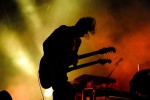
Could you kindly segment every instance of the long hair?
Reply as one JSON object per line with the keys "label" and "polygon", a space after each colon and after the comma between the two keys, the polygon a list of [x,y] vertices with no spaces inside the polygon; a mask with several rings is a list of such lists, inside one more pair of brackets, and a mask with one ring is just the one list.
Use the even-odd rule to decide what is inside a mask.
{"label": "long hair", "polygon": [[82,17],[84,18],[80,18],[79,20],[75,25],[76,27],[81,28],[84,30],[88,30],[91,34],[95,34],[95,32],[96,20],[92,17]]}

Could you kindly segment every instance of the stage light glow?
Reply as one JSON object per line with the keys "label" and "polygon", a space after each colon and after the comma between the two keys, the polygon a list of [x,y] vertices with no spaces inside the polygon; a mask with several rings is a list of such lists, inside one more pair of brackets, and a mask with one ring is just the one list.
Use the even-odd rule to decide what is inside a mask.
{"label": "stage light glow", "polygon": [[51,88],[45,90],[44,95],[46,97],[51,97],[53,92],[52,86]]}
{"label": "stage light glow", "polygon": [[33,30],[35,31],[39,28],[40,28],[42,24],[40,19],[38,15],[35,7],[32,1],[30,0],[16,0],[16,3],[17,1],[19,8],[20,6],[20,9],[24,16],[27,21],[28,24],[29,22],[28,26],[30,26],[35,29]]}
{"label": "stage light glow", "polygon": [[30,63],[28,59],[24,54],[24,53],[20,51],[18,54],[18,56],[16,60],[16,61],[20,67],[21,69],[26,70],[26,72],[32,75],[34,72],[34,70],[32,66],[31,61]]}
{"label": "stage light glow", "polygon": [[15,32],[11,31],[7,31],[7,33],[5,34],[3,34],[3,40],[2,38],[0,46],[1,45],[2,45],[1,48],[4,53],[8,56],[9,56],[9,57],[16,66],[17,67],[24,70],[25,72],[31,75],[35,74],[34,73],[33,65],[29,60],[27,53],[26,53],[24,48],[20,41],[19,40],[17,36],[16,34],[15,36]]}
{"label": "stage light glow", "polygon": [[28,62],[27,59],[23,58],[21,59],[17,62],[21,65],[27,65]]}

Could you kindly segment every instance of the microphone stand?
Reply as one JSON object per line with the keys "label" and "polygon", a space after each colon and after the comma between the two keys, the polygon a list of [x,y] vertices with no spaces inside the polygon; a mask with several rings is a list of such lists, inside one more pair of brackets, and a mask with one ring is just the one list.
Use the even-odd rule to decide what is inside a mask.
{"label": "microphone stand", "polygon": [[[112,74],[119,64],[123,59],[124,58],[120,58],[114,65],[114,67],[107,77],[108,81],[110,77],[111,79],[111,76]],[[109,100],[108,97],[110,96],[107,95],[105,99],[105,100]],[[108,89],[108,82],[106,84],[106,89]]]}
{"label": "microphone stand", "polygon": [[[123,59],[124,58],[120,58],[114,65],[114,67],[107,77],[107,79],[111,78],[111,76],[112,74],[119,64]],[[108,83],[106,83],[106,88],[108,88]]]}

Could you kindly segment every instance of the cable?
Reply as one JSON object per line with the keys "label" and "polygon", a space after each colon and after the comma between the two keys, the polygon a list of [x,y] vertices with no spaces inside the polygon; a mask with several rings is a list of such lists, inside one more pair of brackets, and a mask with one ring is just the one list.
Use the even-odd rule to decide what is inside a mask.
{"label": "cable", "polygon": [[42,99],[44,100],[44,96],[42,90],[40,83],[40,81],[39,74],[37,72],[38,81],[40,89],[40,91],[42,95]]}

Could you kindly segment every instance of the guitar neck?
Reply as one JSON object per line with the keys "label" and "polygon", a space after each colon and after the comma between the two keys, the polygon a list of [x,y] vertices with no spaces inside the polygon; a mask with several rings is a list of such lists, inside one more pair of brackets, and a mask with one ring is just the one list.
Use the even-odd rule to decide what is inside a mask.
{"label": "guitar neck", "polygon": [[98,59],[97,61],[94,61],[87,63],[76,66],[74,66],[70,68],[68,68],[67,72],[73,71],[74,70],[86,67],[91,65],[98,64],[99,63]]}
{"label": "guitar neck", "polygon": [[[107,63],[111,63],[111,60],[106,59],[108,60],[104,59],[98,59],[100,60],[90,62],[88,63],[83,64],[69,68],[68,67],[68,72],[78,69],[83,68],[88,66],[93,65],[98,63],[103,64]],[[116,52],[115,48],[111,47],[107,48],[105,48],[92,52],[84,54],[78,56],[77,59],[80,59],[91,56],[98,54],[102,54],[112,51],[112,52]]]}
{"label": "guitar neck", "polygon": [[84,54],[78,56],[78,59],[86,58],[87,57],[99,54],[99,51],[95,51],[93,52],[92,52]]}
{"label": "guitar neck", "polygon": [[106,48],[103,48],[99,50],[92,52],[84,54],[78,56],[78,59],[80,59],[91,56],[99,54],[104,54],[110,52],[114,52],[115,54],[116,51],[114,47],[110,47]]}

